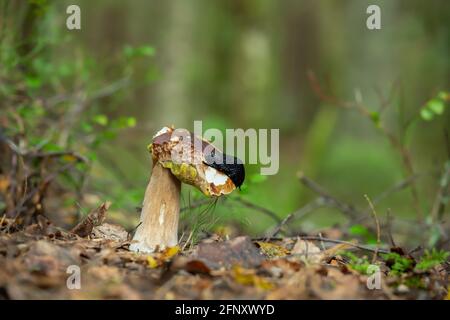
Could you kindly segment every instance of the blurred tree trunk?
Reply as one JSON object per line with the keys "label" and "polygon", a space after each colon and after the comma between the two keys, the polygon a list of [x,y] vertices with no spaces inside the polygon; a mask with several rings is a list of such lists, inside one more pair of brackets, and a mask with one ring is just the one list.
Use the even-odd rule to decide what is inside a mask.
{"label": "blurred tree trunk", "polygon": [[187,125],[187,111],[192,110],[186,86],[187,80],[186,70],[194,54],[193,41],[191,41],[194,21],[194,17],[195,6],[186,1],[171,1],[167,3],[168,16],[166,24],[166,32],[161,44],[158,48],[158,55],[162,60],[161,69],[164,70],[156,85],[153,113],[151,117],[153,127],[156,128],[173,124],[177,127],[182,127]]}

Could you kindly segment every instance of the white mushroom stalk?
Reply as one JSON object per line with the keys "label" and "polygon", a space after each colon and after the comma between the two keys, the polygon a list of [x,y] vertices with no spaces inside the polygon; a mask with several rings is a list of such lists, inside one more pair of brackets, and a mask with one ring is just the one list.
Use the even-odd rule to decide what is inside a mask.
{"label": "white mushroom stalk", "polygon": [[[231,164],[215,163],[219,154],[222,158],[222,153],[208,142],[192,135],[185,129],[174,130],[173,128],[163,127],[154,137],[149,149],[152,154],[153,166],[150,180],[145,193],[140,219],[140,223],[136,230],[130,250],[138,252],[149,253],[178,245],[178,227],[180,208],[180,196],[181,182],[195,186],[207,196],[217,197],[228,194],[241,185],[245,175],[242,163]],[[199,142],[200,150],[194,148],[194,141]],[[205,157],[204,150],[214,150]],[[228,160],[232,158],[226,156]]]}
{"label": "white mushroom stalk", "polygon": [[176,246],[178,242],[178,238],[179,204],[181,183],[171,172],[157,163],[153,168],[151,178],[146,190],[141,213],[140,223],[133,238],[137,242],[130,244],[130,250],[138,252],[144,252],[149,253],[159,249]]}

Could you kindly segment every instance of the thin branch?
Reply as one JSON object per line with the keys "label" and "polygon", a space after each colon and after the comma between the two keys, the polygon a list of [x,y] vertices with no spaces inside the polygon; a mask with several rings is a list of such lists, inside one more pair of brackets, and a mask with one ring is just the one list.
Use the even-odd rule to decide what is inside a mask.
{"label": "thin branch", "polygon": [[[341,108],[352,109],[356,110],[368,119],[373,122],[373,114],[367,106],[362,103],[362,100],[352,101],[342,101],[335,96],[326,94],[322,89],[320,84],[313,72],[309,71],[308,76],[312,89],[321,100],[329,103]],[[391,132],[381,123],[377,122],[376,128],[388,139],[392,147],[399,152],[407,175],[412,176],[414,175],[414,171],[410,152],[409,151],[399,138],[398,138]],[[411,191],[413,199],[413,205],[416,212],[418,220],[422,222],[422,211],[420,207],[419,194],[415,184],[411,184]],[[383,106],[383,101],[380,102]]]}
{"label": "thin branch", "polygon": [[302,207],[291,213],[286,216],[272,231],[267,234],[267,239],[269,239],[275,237],[281,230],[283,226],[287,225],[287,223],[294,219],[299,219],[303,217],[318,208],[324,205],[324,199],[320,197],[316,198],[316,199]]}
{"label": "thin branch", "polygon": [[75,158],[77,161],[87,163],[90,161],[83,156],[75,152],[71,151],[44,152],[38,152],[30,150],[24,150],[15,144],[13,141],[2,134],[0,134],[0,141],[3,141],[13,152],[22,157],[35,158],[56,158],[60,157],[69,156]]}
{"label": "thin branch", "polygon": [[352,219],[355,219],[362,214],[356,210],[352,205],[345,203],[339,200],[333,196],[321,186],[312,180],[305,176],[303,172],[298,172],[297,175],[298,179],[302,182],[302,184],[319,195],[330,205],[335,207],[347,215]]}
{"label": "thin branch", "polygon": [[396,244],[393,238],[392,233],[392,226],[391,228],[392,222],[391,210],[389,207],[387,210],[387,231],[389,240],[392,247],[396,247]]}
{"label": "thin branch", "polygon": [[435,198],[432,208],[431,213],[432,220],[438,223],[445,209],[445,203],[444,199],[448,198],[449,194],[450,186],[449,182],[450,178],[450,166],[445,162],[443,172],[439,180],[439,187],[437,192]]}
{"label": "thin branch", "polygon": [[394,193],[401,191],[408,187],[418,179],[421,175],[419,174],[415,174],[415,175],[408,177],[384,191],[375,197],[374,198],[372,202],[375,205],[379,204],[380,202]]}
{"label": "thin branch", "polygon": [[271,218],[278,223],[281,223],[281,218],[278,217],[276,213],[268,209],[255,204],[250,202],[246,200],[241,198],[236,198],[238,199],[228,199],[239,203],[245,207],[258,211],[265,214]]}
{"label": "thin branch", "polygon": [[[130,80],[129,77],[124,77],[104,86],[93,92],[86,98],[85,102],[93,101],[94,100],[109,96],[130,84]],[[60,103],[70,101],[76,101],[78,98],[78,93],[72,94],[63,94],[54,96],[46,99],[46,105],[51,108]]]}
{"label": "thin branch", "polygon": [[301,236],[300,238],[303,240],[318,241],[322,241],[332,243],[342,244],[346,244],[362,250],[379,253],[388,253],[391,252],[387,249],[375,248],[376,249],[363,245],[356,244],[348,241],[339,240],[326,238],[318,236]]}
{"label": "thin branch", "polygon": [[[294,238],[299,238],[302,240],[327,242],[329,243],[344,244],[363,250],[371,252],[375,252],[376,249],[373,248],[368,246],[358,244],[348,241],[333,239],[323,237],[319,236],[298,236]],[[263,237],[264,238],[254,238],[251,240],[256,241],[278,241],[285,240],[285,238],[279,238],[279,237],[267,239]],[[386,254],[390,252],[390,250],[386,249],[379,248],[377,252],[380,253]]]}
{"label": "thin branch", "polygon": [[374,263],[376,260],[378,253],[379,248],[381,243],[381,231],[379,222],[375,208],[369,197],[366,195],[364,195],[364,196],[369,204],[372,213],[375,221],[377,234],[377,243],[375,251],[373,257],[372,262]]}

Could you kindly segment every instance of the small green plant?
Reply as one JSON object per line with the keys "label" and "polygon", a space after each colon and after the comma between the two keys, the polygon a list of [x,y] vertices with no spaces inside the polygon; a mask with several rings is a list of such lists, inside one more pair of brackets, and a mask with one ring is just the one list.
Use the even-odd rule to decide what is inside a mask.
{"label": "small green plant", "polygon": [[350,268],[360,273],[365,275],[369,275],[368,270],[369,266],[373,264],[369,261],[367,256],[358,257],[358,256],[351,252],[347,251],[343,251],[338,253],[340,255],[347,258],[349,260],[348,265]]}
{"label": "small green plant", "polygon": [[362,238],[365,243],[372,244],[376,244],[377,240],[375,235],[366,227],[362,225],[358,224],[354,224],[356,225],[352,225],[349,229],[349,234],[353,236],[358,236]]}
{"label": "small green plant", "polygon": [[190,226],[190,229],[185,228],[185,232],[188,232],[185,246],[190,245],[191,247],[199,241],[203,232],[210,232],[214,227],[217,223],[219,219],[215,214],[215,207],[217,203],[217,199],[211,201],[206,203],[205,206],[200,206],[196,207],[196,203],[203,203],[200,197],[200,192],[194,188],[192,197],[194,202],[191,201],[191,193],[188,194],[188,202],[186,206],[182,210],[180,219],[185,226]]}
{"label": "small green plant", "polygon": [[400,254],[393,252],[385,254],[381,255],[384,260],[385,258],[386,264],[390,269],[391,271],[390,273],[393,275],[400,275],[413,270],[415,263],[415,262],[412,258],[400,255]]}
{"label": "small green plant", "polygon": [[446,104],[450,99],[450,94],[446,92],[442,91],[441,91],[435,97],[430,100],[421,108],[420,113],[421,118],[426,121],[430,121],[434,119],[435,116],[438,116],[443,114],[446,106]]}
{"label": "small green plant", "polygon": [[426,289],[426,285],[424,279],[419,275],[413,275],[404,279],[403,284],[410,288],[425,289]]}
{"label": "small green plant", "polygon": [[425,250],[425,252],[421,259],[417,264],[415,268],[415,270],[420,271],[426,271],[431,269],[437,265],[441,264],[441,263],[445,262],[450,255],[450,252],[445,251],[441,250],[436,250],[438,249],[434,248],[430,251],[431,250]]}

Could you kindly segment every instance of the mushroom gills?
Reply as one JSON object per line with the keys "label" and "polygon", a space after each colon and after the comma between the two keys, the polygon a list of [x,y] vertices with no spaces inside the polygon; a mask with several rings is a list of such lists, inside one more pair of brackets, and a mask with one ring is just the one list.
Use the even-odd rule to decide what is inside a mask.
{"label": "mushroom gills", "polygon": [[223,173],[203,163],[198,164],[196,165],[184,163],[176,163],[170,160],[160,161],[160,162],[163,167],[170,170],[175,177],[182,182],[194,186],[206,196],[216,196],[225,195],[230,193],[237,188],[236,187],[231,179]]}

